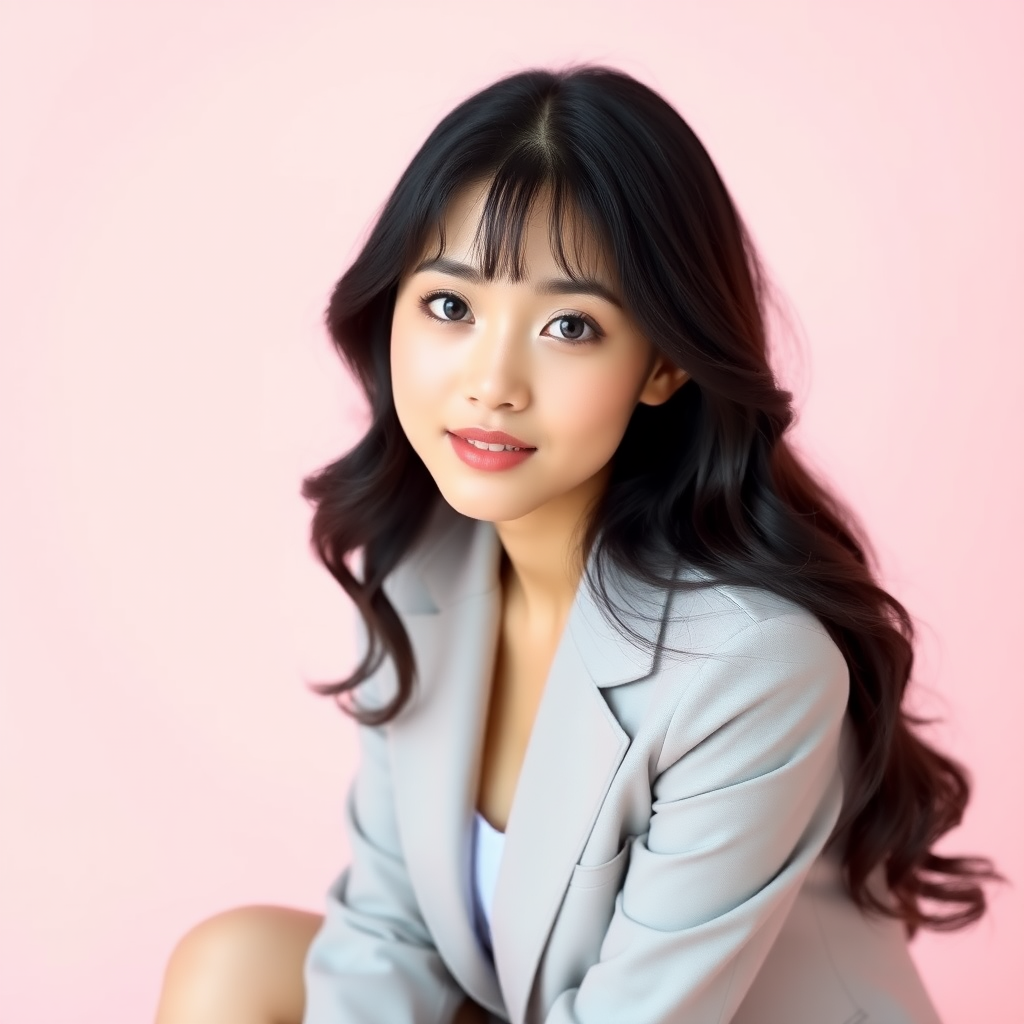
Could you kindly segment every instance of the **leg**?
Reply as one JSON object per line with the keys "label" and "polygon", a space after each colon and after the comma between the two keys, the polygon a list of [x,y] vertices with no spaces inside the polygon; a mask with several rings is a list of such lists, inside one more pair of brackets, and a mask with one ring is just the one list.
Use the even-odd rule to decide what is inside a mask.
{"label": "leg", "polygon": [[302,967],[309,944],[322,922],[322,916],[284,907],[246,906],[220,913],[193,926],[174,948],[165,971],[155,1024],[300,1024],[306,1006]]}

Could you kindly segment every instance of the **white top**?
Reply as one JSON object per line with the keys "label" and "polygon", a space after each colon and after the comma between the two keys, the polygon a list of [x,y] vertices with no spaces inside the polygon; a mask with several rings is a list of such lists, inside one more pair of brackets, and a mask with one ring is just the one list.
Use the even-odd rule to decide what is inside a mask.
{"label": "white top", "polygon": [[493,896],[506,835],[492,826],[480,812],[476,811],[474,815],[474,823],[472,841],[472,858],[474,910],[474,925],[482,948],[488,957],[493,958],[490,924]]}

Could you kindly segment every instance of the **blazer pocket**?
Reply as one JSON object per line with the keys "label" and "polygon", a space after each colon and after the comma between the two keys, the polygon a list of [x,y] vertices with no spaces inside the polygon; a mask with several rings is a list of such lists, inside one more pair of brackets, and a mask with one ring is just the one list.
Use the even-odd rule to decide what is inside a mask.
{"label": "blazer pocket", "polygon": [[614,913],[620,885],[628,867],[631,844],[636,837],[628,835],[622,848],[608,861],[594,865],[575,865],[547,941],[535,993],[541,1004],[547,1006],[564,990],[580,984],[587,970],[599,960],[601,946]]}
{"label": "blazer pocket", "polygon": [[622,848],[609,860],[603,863],[595,865],[587,865],[577,864],[574,869],[569,882],[569,888],[597,888],[602,887],[612,882],[618,883],[624,874],[634,836],[628,836]]}

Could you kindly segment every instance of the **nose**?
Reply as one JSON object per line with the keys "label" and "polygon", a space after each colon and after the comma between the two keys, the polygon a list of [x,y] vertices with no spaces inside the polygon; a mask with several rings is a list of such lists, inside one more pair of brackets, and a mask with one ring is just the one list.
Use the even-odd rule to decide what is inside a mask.
{"label": "nose", "polygon": [[511,318],[506,318],[482,328],[475,335],[467,351],[464,369],[464,391],[470,401],[491,408],[508,407],[519,409],[527,405],[529,392],[529,357],[522,327],[515,324]]}

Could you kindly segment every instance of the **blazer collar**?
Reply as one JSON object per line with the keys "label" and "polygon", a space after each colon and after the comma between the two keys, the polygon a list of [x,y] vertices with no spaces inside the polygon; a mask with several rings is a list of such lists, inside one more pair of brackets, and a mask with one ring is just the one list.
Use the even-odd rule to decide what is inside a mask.
{"label": "blazer collar", "polygon": [[[495,966],[482,955],[473,929],[471,841],[491,679],[500,627],[500,541],[493,523],[463,517],[442,499],[434,508],[404,572],[396,573],[389,594],[409,634],[417,669],[411,700],[390,726],[396,809],[409,874],[422,912],[441,955],[459,984],[476,1002],[521,1024],[545,943],[573,871],[630,740],[599,690],[642,678],[652,672],[653,654],[624,640],[602,614],[582,578],[553,659],[527,747],[510,812],[492,911]],[[627,623],[650,640],[661,635],[667,590],[631,587],[618,572],[606,575],[609,592]]]}
{"label": "blazer collar", "polygon": [[[464,517],[441,498],[432,509],[412,563],[393,599],[398,611],[408,614],[424,615],[439,614],[472,598],[499,597],[501,545],[494,523]],[[581,645],[580,655],[595,685],[602,688],[632,681],[650,674],[653,655],[649,649],[637,647],[621,635],[621,628],[610,619],[592,594],[582,578],[567,624]],[[610,564],[603,574],[606,586],[620,618],[649,642],[661,636],[668,591],[642,586]],[[595,569],[593,554],[587,561],[587,572]]]}

